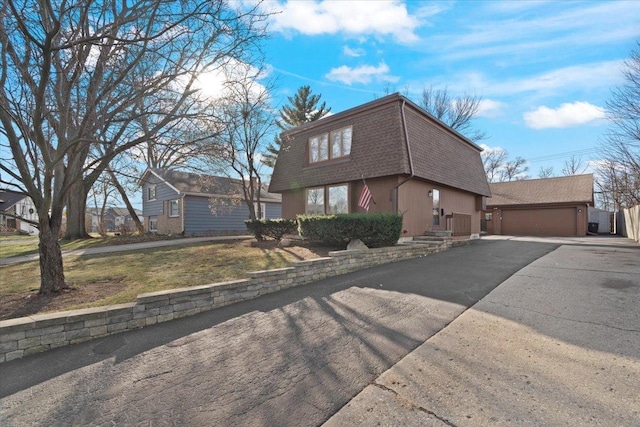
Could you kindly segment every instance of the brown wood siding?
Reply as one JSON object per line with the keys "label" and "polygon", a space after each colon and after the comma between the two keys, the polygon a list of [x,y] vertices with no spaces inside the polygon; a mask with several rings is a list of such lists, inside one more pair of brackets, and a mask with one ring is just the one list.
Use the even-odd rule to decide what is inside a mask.
{"label": "brown wood siding", "polygon": [[431,214],[432,204],[432,200],[428,195],[429,190],[434,188],[432,184],[424,181],[411,180],[399,186],[398,201],[398,212],[404,215],[403,222],[403,231],[407,231],[402,235],[409,236],[424,235],[426,231],[431,230],[432,218]]}
{"label": "brown wood siding", "polygon": [[428,231],[434,231],[432,211],[433,198],[428,196],[429,191],[435,189],[440,190],[440,206],[445,212],[440,218],[440,226],[434,229],[446,230],[446,220],[445,216],[454,213],[470,215],[471,224],[471,233],[476,234],[480,232],[480,211],[476,209],[476,194],[438,185],[432,182],[419,180],[411,180],[399,187],[399,212],[405,214],[404,227],[407,231],[406,235],[410,236],[421,235]]}
{"label": "brown wood siding", "polygon": [[[366,182],[372,194],[373,200],[370,205],[369,213],[388,213],[392,212],[392,208],[391,191],[398,181],[397,177],[384,177],[382,178],[367,179]],[[355,213],[367,213],[364,209],[358,206],[358,201],[364,184],[362,180],[350,182],[350,189],[351,193],[350,204],[350,212]]]}
{"label": "brown wood siding", "polygon": [[445,211],[445,215],[456,213],[470,215],[471,217],[471,234],[476,234],[480,233],[480,225],[481,211],[477,210],[476,201],[476,195],[468,192],[458,190],[451,188],[446,187],[440,188],[441,192],[441,206]]}
{"label": "brown wood siding", "polygon": [[289,219],[295,219],[298,214],[305,214],[305,192],[303,188],[302,190],[298,190],[288,191],[282,193],[282,217]]}

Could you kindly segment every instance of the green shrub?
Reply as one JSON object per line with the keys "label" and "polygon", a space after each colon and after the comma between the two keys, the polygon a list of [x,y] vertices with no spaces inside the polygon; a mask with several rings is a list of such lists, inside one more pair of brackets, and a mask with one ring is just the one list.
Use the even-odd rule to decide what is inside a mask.
{"label": "green shrub", "polygon": [[370,248],[394,245],[400,237],[402,230],[402,216],[393,214],[337,214],[335,215],[299,215],[297,218],[299,226],[299,233],[303,238],[313,241],[319,241],[333,245],[346,245],[351,239],[359,239]]}
{"label": "green shrub", "polygon": [[257,240],[263,240],[267,237],[280,241],[284,235],[296,233],[298,226],[297,222],[294,220],[278,218],[279,219],[255,220],[246,220],[245,223],[248,231],[253,234]]}

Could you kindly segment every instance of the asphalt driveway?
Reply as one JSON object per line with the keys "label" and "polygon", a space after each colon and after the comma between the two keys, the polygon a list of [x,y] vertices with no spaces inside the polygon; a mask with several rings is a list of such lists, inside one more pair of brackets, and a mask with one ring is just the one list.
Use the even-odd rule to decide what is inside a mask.
{"label": "asphalt driveway", "polygon": [[495,241],[475,241],[468,245],[437,254],[373,268],[273,294],[199,315],[52,351],[0,364],[0,424],[10,426],[39,424],[52,426],[118,424],[189,425],[320,425],[345,405],[369,383],[455,319],[469,307],[516,272],[557,247],[554,243]]}

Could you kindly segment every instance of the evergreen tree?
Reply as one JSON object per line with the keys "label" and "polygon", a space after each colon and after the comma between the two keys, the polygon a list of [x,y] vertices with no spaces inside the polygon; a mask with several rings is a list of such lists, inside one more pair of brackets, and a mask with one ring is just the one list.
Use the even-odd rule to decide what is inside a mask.
{"label": "evergreen tree", "polygon": [[325,102],[318,106],[320,101],[321,95],[312,94],[310,86],[306,85],[299,88],[296,94],[292,97],[288,97],[289,105],[284,105],[279,112],[280,119],[275,122],[281,132],[276,135],[273,143],[269,144],[262,160],[262,163],[270,167],[274,167],[278,153],[282,145],[282,141],[281,136],[283,132],[306,123],[320,119],[330,112],[331,108],[326,108]]}

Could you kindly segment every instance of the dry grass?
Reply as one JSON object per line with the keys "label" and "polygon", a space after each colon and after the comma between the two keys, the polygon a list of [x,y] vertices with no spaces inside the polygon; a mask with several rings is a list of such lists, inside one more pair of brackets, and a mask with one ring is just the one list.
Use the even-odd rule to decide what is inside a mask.
{"label": "dry grass", "polygon": [[246,272],[286,267],[293,261],[325,256],[329,248],[320,248],[297,246],[279,249],[272,244],[266,244],[256,247],[250,241],[227,243],[212,243],[184,246],[172,246],[134,251],[98,255],[70,256],[64,259],[66,281],[73,289],[53,297],[37,296],[40,282],[39,262],[30,262],[0,267],[2,279],[0,283],[0,319],[23,316],[37,312],[55,311],[133,302],[138,294],[182,287],[194,286],[246,277]]}
{"label": "dry grass", "polygon": [[[66,251],[96,247],[110,246],[151,241],[175,239],[183,238],[180,236],[169,236],[150,234],[138,235],[136,234],[127,236],[115,235],[111,235],[102,237],[97,235],[93,236],[95,238],[69,241],[62,240],[59,242],[62,250]],[[38,253],[38,236],[2,236],[0,239],[0,257],[4,258],[11,257],[34,254]]]}

